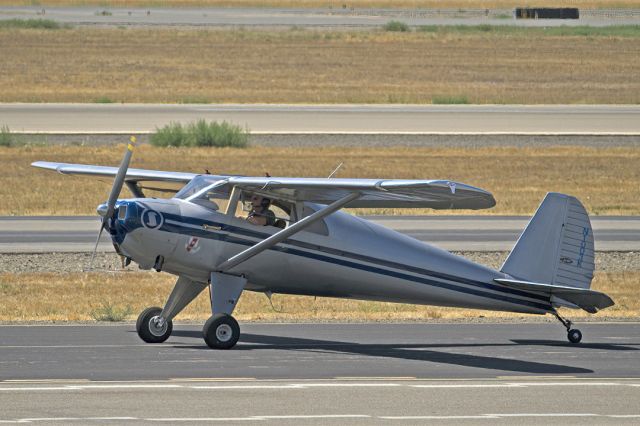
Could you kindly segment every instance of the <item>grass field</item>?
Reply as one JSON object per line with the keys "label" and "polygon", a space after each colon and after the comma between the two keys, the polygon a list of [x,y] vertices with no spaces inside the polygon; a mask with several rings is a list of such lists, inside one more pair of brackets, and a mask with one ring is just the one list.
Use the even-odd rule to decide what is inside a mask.
{"label": "grass field", "polygon": [[[531,215],[547,191],[565,192],[579,197],[592,215],[640,215],[640,148],[592,148],[572,146],[543,148],[491,147],[481,148],[359,148],[350,147],[298,148],[252,147],[244,149],[220,148],[158,148],[143,144],[134,154],[131,167],[202,173],[205,168],[219,174],[263,174],[268,171],[272,176],[327,176],[340,162],[345,163],[336,177],[453,179],[492,191],[497,201],[497,207],[478,213]],[[121,145],[96,147],[68,146],[29,146],[0,149],[0,215],[95,214],[95,207],[106,199],[112,183],[111,179],[96,179],[66,176],[30,167],[31,162],[41,160],[118,166],[125,147]],[[359,210],[363,213],[434,213],[429,210]],[[125,188],[122,197],[130,196]]]}
{"label": "grass field", "polygon": [[[459,8],[466,9],[506,9],[525,5],[517,0],[0,0],[0,5],[53,6],[94,6],[104,8],[115,7],[260,7],[315,8],[332,8],[336,9],[349,8],[410,8],[443,9]],[[589,9],[608,8],[638,8],[640,3],[638,0],[565,0],[561,1],[547,0],[536,0],[535,7],[577,7]]]}
{"label": "grass field", "polygon": [[[147,306],[163,306],[176,279],[166,274],[135,272],[116,273],[69,273],[65,274],[41,273],[0,274],[0,321],[85,321],[94,319],[100,315],[111,320],[134,319]],[[323,321],[386,321],[473,318],[481,317],[494,318],[523,318],[527,315],[473,310],[324,298],[278,295],[273,296],[274,311],[265,295],[258,293],[244,292],[233,315],[243,321]],[[640,284],[640,271],[629,271],[616,273],[596,273],[592,288],[605,292],[613,298],[616,305],[597,314],[598,318],[617,317],[637,318],[640,313],[640,300],[637,295]],[[179,316],[178,320],[205,320],[210,316],[209,293],[205,291]],[[584,311],[566,311],[573,318],[591,317]]]}
{"label": "grass field", "polygon": [[219,103],[228,102],[251,103],[438,103],[442,102],[536,104],[640,104],[640,27],[534,29],[482,27],[427,28],[407,33],[377,30],[356,32],[296,29],[289,31],[140,29],[0,29],[0,102],[100,102]]}

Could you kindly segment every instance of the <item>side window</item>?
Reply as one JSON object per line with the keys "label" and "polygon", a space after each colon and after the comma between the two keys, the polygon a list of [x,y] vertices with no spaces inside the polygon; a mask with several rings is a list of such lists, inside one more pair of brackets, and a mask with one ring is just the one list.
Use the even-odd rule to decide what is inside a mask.
{"label": "side window", "polygon": [[279,202],[276,201],[271,204],[270,209],[275,214],[276,220],[276,224],[275,226],[283,229],[289,226],[290,221],[290,217],[289,213],[285,209],[286,207]]}

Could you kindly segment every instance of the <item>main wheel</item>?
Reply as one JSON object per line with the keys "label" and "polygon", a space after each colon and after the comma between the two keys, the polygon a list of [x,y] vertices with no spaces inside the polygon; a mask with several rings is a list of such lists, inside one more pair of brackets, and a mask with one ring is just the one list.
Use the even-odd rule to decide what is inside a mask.
{"label": "main wheel", "polygon": [[216,314],[209,318],[206,322],[203,328],[203,336],[206,343],[211,349],[231,349],[237,342],[240,335],[240,328],[236,320],[231,315],[223,314]]}
{"label": "main wheel", "polygon": [[568,340],[572,343],[576,344],[580,342],[582,338],[582,334],[580,330],[576,329],[572,329],[568,331]]}
{"label": "main wheel", "polygon": [[136,330],[140,338],[147,343],[161,343],[167,340],[172,332],[172,321],[165,321],[161,326],[158,321],[159,316],[162,311],[162,309],[158,307],[151,307],[144,310],[139,316],[136,323]]}

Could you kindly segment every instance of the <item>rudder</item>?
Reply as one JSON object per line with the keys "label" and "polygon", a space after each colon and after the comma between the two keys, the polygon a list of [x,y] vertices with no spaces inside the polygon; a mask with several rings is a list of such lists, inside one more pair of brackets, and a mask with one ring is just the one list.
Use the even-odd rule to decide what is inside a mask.
{"label": "rudder", "polygon": [[517,279],[531,282],[588,289],[591,283],[595,266],[594,261],[594,239],[589,217],[583,205],[574,197],[558,193],[548,193],[518,240],[512,251],[502,266],[501,271]]}

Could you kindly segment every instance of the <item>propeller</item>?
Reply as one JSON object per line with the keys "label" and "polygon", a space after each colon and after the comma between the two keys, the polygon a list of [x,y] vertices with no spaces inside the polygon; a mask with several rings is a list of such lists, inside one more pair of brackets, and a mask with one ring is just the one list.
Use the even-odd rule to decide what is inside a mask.
{"label": "propeller", "polygon": [[106,211],[102,204],[98,209],[98,213],[102,218],[101,224],[92,255],[88,267],[89,272],[92,268],[93,262],[95,258],[100,238],[103,231],[107,226],[109,220],[112,219],[115,211],[115,205],[125,182],[126,175],[136,141],[136,137],[131,135],[126,151],[115,178],[106,206]]}

